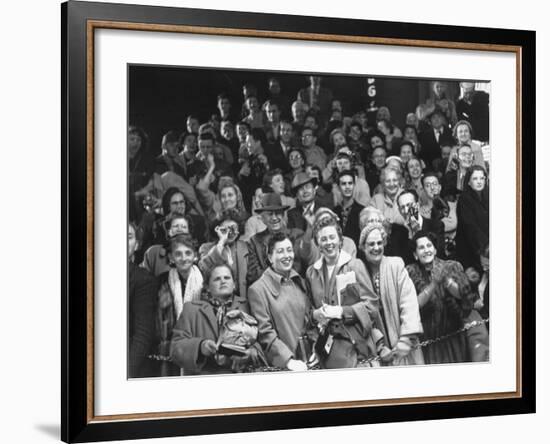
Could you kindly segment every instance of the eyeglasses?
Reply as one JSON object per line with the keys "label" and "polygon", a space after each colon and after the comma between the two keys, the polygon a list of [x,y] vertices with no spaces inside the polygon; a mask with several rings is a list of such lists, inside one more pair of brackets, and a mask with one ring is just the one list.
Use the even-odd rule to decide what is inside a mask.
{"label": "eyeglasses", "polygon": [[185,201],[183,200],[179,200],[181,201],[173,201],[169,204],[174,205],[178,205],[185,204]]}
{"label": "eyeglasses", "polygon": [[424,186],[428,188],[435,188],[439,186],[440,184],[438,182],[435,182],[431,183],[425,183]]}

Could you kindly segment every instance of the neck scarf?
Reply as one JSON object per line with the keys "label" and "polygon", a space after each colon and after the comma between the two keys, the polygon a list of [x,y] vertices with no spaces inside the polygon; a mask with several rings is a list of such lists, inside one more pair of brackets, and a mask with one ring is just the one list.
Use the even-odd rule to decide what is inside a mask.
{"label": "neck scarf", "polygon": [[168,279],[168,283],[173,296],[176,318],[178,319],[182,311],[184,303],[192,301],[199,300],[203,285],[203,277],[198,267],[193,265],[190,271],[185,288],[185,293],[183,293],[180,278],[176,268],[172,268],[169,272]]}

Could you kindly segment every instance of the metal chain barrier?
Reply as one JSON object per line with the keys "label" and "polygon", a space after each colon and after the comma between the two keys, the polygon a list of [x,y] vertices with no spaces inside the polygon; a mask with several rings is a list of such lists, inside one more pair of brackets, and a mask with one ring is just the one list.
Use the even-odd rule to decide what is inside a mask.
{"label": "metal chain barrier", "polygon": [[[458,335],[478,326],[483,325],[489,322],[489,318],[486,319],[478,320],[467,323],[460,329],[456,331],[436,338],[423,341],[413,345],[411,349],[419,349],[427,346],[436,343],[449,339],[451,337]],[[358,361],[356,368],[363,367],[370,367],[372,363],[376,362],[381,360],[380,356],[377,355]],[[287,370],[276,367],[262,367],[260,368],[249,368],[249,372],[264,372],[285,371]],[[321,367],[317,364],[309,368],[309,370],[317,370]]]}
{"label": "metal chain barrier", "polygon": [[[423,341],[413,345],[411,349],[418,349],[446,340],[454,336],[458,335],[478,326],[483,325],[489,322],[489,318],[486,319],[478,320],[467,323],[460,329],[456,331],[436,338]],[[280,367],[266,366],[260,367],[247,367],[244,371],[248,373],[265,372],[269,372],[288,371]],[[357,367],[369,367],[373,363],[381,360],[380,356],[376,355],[369,358],[358,361],[356,368]],[[172,361],[171,357],[160,355],[149,355],[148,358],[157,361]],[[316,363],[308,367],[309,370],[317,370],[321,368],[319,364]]]}

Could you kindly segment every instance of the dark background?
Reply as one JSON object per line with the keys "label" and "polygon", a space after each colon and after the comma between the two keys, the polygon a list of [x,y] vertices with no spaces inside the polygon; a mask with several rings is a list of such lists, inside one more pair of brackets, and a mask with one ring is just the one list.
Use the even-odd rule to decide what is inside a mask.
{"label": "dark background", "polygon": [[[233,112],[239,115],[243,101],[242,84],[251,83],[257,86],[260,104],[268,98],[268,79],[273,76],[279,79],[282,93],[294,102],[298,91],[308,85],[307,73],[296,73],[265,71],[214,69],[210,68],[167,67],[152,65],[130,65],[128,70],[129,82],[129,124],[140,126],[148,133],[150,140],[150,148],[153,153],[159,153],[162,135],[170,130],[185,131],[185,121],[188,114],[197,114],[201,123],[208,121],[212,113],[217,112],[217,95],[222,92],[226,92],[231,100]],[[426,101],[429,95],[429,80],[385,77],[375,77],[376,97],[372,98],[367,95],[367,76],[323,74],[322,86],[331,89],[335,97],[342,101],[345,116],[351,116],[360,110],[366,110],[373,99],[376,106],[389,106],[393,122],[402,128],[405,123],[406,113],[414,112],[417,105]],[[459,91],[458,82],[447,82],[447,96],[457,101]]]}

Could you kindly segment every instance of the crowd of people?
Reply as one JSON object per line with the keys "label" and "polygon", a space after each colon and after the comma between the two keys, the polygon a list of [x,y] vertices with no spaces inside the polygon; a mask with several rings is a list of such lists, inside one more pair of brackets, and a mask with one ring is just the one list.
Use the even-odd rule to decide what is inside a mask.
{"label": "crowd of people", "polygon": [[163,135],[160,155],[153,155],[145,128],[130,126],[128,133],[129,184],[129,310],[128,373],[129,378],[278,370],[296,370],[489,361],[489,94],[475,89],[475,83],[459,82],[460,96],[450,98],[442,81],[432,81],[430,96],[405,116],[405,126],[398,128],[388,107],[379,106],[374,116],[365,110],[346,110],[318,75],[305,78],[304,88],[287,95],[276,77],[270,78],[260,102],[261,85],[244,84],[240,102],[221,91],[206,122],[190,113],[183,129],[172,129]]}

